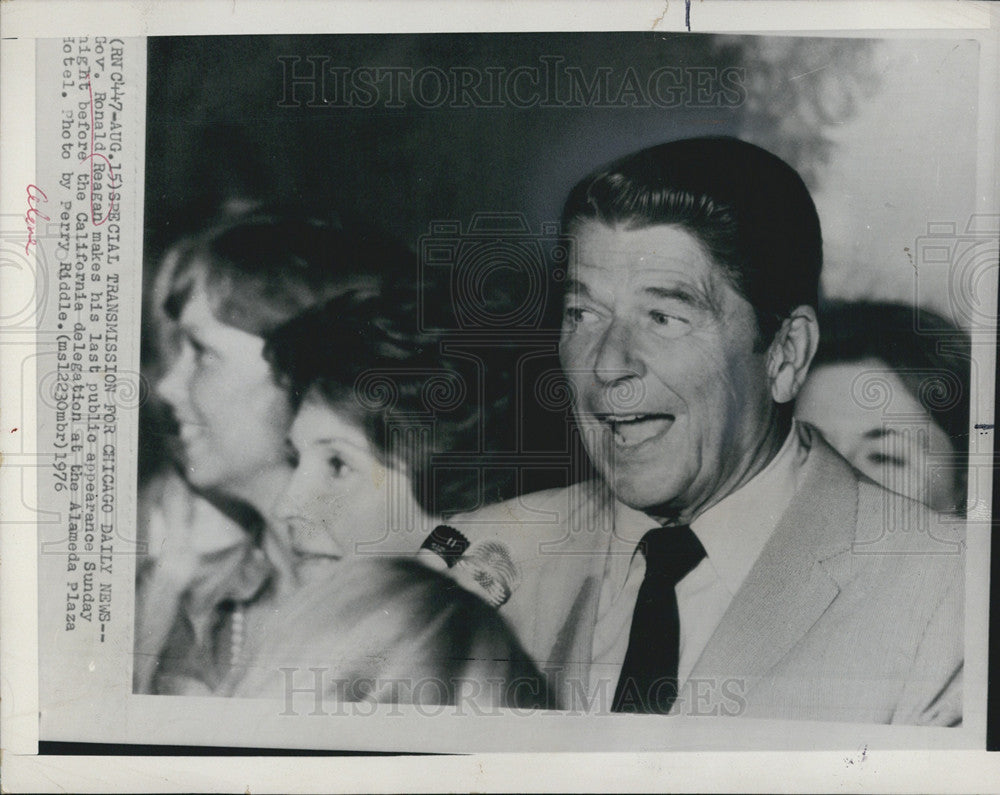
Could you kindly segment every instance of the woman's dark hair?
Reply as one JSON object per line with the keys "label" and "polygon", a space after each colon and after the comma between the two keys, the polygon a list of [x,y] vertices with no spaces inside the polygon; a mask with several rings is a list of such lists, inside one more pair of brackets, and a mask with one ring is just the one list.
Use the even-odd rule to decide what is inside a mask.
{"label": "woman's dark hair", "polygon": [[677,225],[696,236],[739,294],[753,306],[758,321],[758,351],[767,347],[784,319],[799,305],[817,306],[822,256],[822,241],[818,215],[808,190],[797,172],[778,157],[752,144],[728,137],[707,137],[676,141],[648,148],[620,159],[585,178],[572,189],[563,209],[563,232],[570,237],[580,222],[590,220],[637,229],[658,225]]}
{"label": "woman's dark hair", "polygon": [[383,280],[394,281],[401,276],[416,278],[416,258],[406,247],[376,232],[349,232],[319,220],[280,212],[252,211],[208,228],[200,234],[180,241],[168,251],[160,279],[160,309],[170,318],[177,320],[197,286],[207,292],[216,320],[260,337],[307,309],[349,289],[376,289]]}
{"label": "woman's dark hair", "polygon": [[514,475],[511,467],[490,461],[493,454],[502,451],[513,426],[508,414],[507,368],[495,367],[483,349],[470,348],[436,322],[435,317],[448,317],[447,293],[425,282],[419,289],[406,285],[371,293],[356,291],[344,294],[280,327],[266,338],[265,355],[296,408],[309,393],[360,423],[377,455],[388,465],[403,463],[411,477],[415,499],[427,514],[442,516],[466,511],[510,496]]}
{"label": "woman's dark hair", "polygon": [[820,341],[812,367],[872,359],[880,360],[893,370],[908,391],[950,439],[957,454],[962,458],[968,451],[969,435],[971,344],[968,334],[941,316],[929,310],[901,304],[878,302],[830,302],[822,307],[819,315]]}

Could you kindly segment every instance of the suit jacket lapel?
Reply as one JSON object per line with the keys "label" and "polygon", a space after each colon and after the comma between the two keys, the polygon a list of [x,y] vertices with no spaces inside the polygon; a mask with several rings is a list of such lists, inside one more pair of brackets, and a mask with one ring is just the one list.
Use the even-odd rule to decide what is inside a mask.
{"label": "suit jacket lapel", "polygon": [[809,630],[839,593],[837,557],[849,550],[856,531],[858,482],[851,468],[814,433],[812,447],[803,472],[802,485],[691,672],[691,679],[726,677],[761,677],[783,658]]}

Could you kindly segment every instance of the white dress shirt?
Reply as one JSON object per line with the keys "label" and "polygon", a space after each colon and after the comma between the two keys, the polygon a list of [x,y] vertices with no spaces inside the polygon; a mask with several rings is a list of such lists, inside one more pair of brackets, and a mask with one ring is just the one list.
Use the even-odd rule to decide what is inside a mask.
{"label": "white dress shirt", "polygon": [[[696,518],[690,527],[706,550],[706,557],[676,585],[680,621],[679,681],[685,681],[777,525],[799,486],[802,467],[808,454],[807,442],[796,423],[777,454],[765,468],[740,488]],[[618,503],[615,512],[615,528],[602,584],[593,644],[592,686],[605,677],[610,683],[612,692],[618,680],[627,650],[633,611],[645,573],[645,559],[635,547],[645,533],[658,525],[650,516]]]}

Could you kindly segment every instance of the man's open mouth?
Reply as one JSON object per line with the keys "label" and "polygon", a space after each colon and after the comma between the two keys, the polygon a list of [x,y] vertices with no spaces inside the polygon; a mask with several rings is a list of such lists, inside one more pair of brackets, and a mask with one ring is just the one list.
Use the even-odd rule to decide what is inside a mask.
{"label": "man's open mouth", "polygon": [[666,432],[674,422],[674,414],[657,414],[602,415],[598,417],[611,431],[616,444],[622,447],[633,447],[644,443]]}

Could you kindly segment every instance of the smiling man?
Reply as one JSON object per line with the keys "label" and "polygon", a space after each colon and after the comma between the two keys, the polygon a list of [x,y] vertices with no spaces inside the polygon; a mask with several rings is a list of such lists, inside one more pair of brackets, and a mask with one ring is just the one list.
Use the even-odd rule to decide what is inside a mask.
{"label": "smiling man", "polygon": [[960,721],[964,544],[958,532],[921,506],[887,492],[851,468],[811,426],[792,421],[792,408],[820,340],[815,308],[823,253],[819,221],[808,191],[797,173],[774,155],[736,139],[706,138],[668,143],[625,157],[579,182],[567,199],[563,222],[573,253],[567,278],[559,356],[574,397],[575,420],[600,479],[503,503],[455,521],[474,544],[503,542],[521,576],[503,611],[527,648],[552,677],[567,709],[954,725]]}

